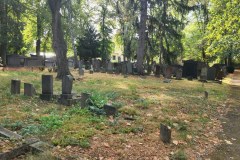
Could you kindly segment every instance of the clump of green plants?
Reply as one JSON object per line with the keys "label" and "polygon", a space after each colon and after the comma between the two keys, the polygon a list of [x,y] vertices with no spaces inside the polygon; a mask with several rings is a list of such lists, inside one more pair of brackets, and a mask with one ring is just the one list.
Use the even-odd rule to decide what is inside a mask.
{"label": "clump of green plants", "polygon": [[62,126],[63,122],[63,118],[61,116],[53,114],[49,115],[51,116],[42,117],[38,120],[40,120],[42,126],[48,129],[53,130],[58,128]]}
{"label": "clump of green plants", "polygon": [[150,102],[148,100],[144,99],[138,99],[136,102],[135,108],[136,107],[142,109],[148,109],[150,104]]}
{"label": "clump of green plants", "polygon": [[184,151],[185,150],[179,150],[173,154],[171,158],[171,160],[187,160],[187,157]]}

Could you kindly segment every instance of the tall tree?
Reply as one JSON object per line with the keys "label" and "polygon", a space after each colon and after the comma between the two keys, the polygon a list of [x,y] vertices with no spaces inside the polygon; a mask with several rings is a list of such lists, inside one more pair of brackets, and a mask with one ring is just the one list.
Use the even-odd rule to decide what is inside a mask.
{"label": "tall tree", "polygon": [[139,38],[138,42],[137,57],[137,69],[139,74],[143,74],[144,72],[143,64],[145,51],[146,43],[145,45],[146,39],[146,31],[147,27],[146,29],[147,15],[147,9],[148,3],[147,5],[147,0],[140,0],[141,8],[141,13],[139,29],[138,34]]}
{"label": "tall tree", "polygon": [[62,0],[48,0],[48,3],[51,11],[52,17],[52,24],[53,42],[53,48],[56,54],[56,58],[58,70],[57,71],[57,78],[61,79],[63,76],[71,74],[68,67],[67,56],[66,57],[67,51],[67,45],[64,39],[64,35],[63,33],[61,21],[61,17],[60,10],[62,6]]}

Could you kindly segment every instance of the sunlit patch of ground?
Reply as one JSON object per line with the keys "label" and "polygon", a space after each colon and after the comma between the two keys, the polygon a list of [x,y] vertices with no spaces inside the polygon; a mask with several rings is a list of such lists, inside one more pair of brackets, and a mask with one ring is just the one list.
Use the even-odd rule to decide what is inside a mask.
{"label": "sunlit patch of ground", "polygon": [[[189,81],[185,79],[178,81],[173,79],[171,83],[163,83],[163,78],[130,76],[126,77],[120,75],[101,73],[90,74],[86,71],[84,77],[80,77],[77,70],[70,70],[75,79],[73,86],[73,92],[79,95],[82,92],[88,92],[94,94],[100,104],[104,100],[118,106],[120,111],[119,116],[114,119],[112,118],[95,116],[78,108],[62,106],[54,102],[42,102],[37,96],[30,98],[22,96],[14,96],[9,94],[10,88],[10,80],[16,78],[20,79],[24,82],[33,83],[38,93],[41,93],[41,74],[57,74],[48,72],[32,71],[27,71],[10,71],[0,72],[0,79],[2,82],[0,85],[2,101],[0,106],[3,112],[0,113],[0,123],[10,129],[18,128],[15,132],[22,133],[29,133],[30,136],[36,136],[57,146],[54,149],[53,154],[65,158],[81,159],[78,157],[92,159],[167,159],[180,150],[190,159],[195,159],[204,155],[209,150],[221,142],[216,137],[216,133],[221,131],[221,125],[217,118],[224,113],[228,106],[226,102],[228,95],[229,88],[227,84],[219,85],[221,84],[211,82],[203,84],[197,80]],[[172,144],[163,144],[159,138],[159,126],[161,122],[172,127]],[[61,94],[61,81],[54,79],[54,90],[55,94]],[[31,130],[40,125],[48,128],[48,131],[36,133]],[[204,91],[208,91],[209,95],[209,99],[204,99]],[[132,121],[125,119],[126,116],[136,119]]]}

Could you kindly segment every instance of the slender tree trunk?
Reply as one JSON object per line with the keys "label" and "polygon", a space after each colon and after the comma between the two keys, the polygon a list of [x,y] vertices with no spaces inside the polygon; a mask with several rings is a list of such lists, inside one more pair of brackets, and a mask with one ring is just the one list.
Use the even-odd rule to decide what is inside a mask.
{"label": "slender tree trunk", "polygon": [[0,32],[2,39],[1,37],[0,44],[0,53],[2,60],[3,65],[6,66],[6,62],[7,48],[7,32],[8,34],[7,29],[8,31],[7,24],[7,7],[6,0],[2,0],[4,1],[0,2]]}
{"label": "slender tree trunk", "polygon": [[40,56],[41,42],[41,30],[42,26],[41,22],[41,18],[38,12],[37,15],[37,34],[36,49],[36,55],[39,56]]}
{"label": "slender tree trunk", "polygon": [[72,4],[70,0],[69,0],[68,5],[68,19],[69,25],[68,23],[70,33],[71,41],[74,54],[74,68],[78,68],[79,67],[78,64],[77,50],[75,45],[74,43],[75,39],[73,31],[72,22]]}
{"label": "slender tree trunk", "polygon": [[140,0],[141,6],[141,16],[139,32],[138,34],[139,34],[138,46],[137,53],[137,69],[139,74],[144,74],[143,62],[144,58],[145,50],[146,32],[146,28],[147,14],[147,0]]}
{"label": "slender tree trunk", "polygon": [[67,45],[64,39],[63,30],[62,32],[61,16],[60,12],[61,4],[62,0],[48,0],[52,16],[52,24],[53,42],[53,48],[56,54],[57,68],[58,66],[57,73],[57,77],[58,79],[62,79],[63,76],[71,74],[68,67],[67,56],[66,57],[67,51]]}

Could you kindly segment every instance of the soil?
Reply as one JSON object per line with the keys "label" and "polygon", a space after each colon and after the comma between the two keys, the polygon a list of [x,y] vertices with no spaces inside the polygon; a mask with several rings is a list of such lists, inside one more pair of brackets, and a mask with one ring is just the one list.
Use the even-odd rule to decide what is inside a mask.
{"label": "soil", "polygon": [[221,120],[223,128],[223,132],[218,134],[219,138],[223,140],[221,145],[217,147],[213,153],[208,156],[211,160],[225,160],[230,159],[239,160],[240,158],[240,107],[240,72],[239,70],[234,73],[234,74],[230,76],[231,78],[230,84],[231,86],[229,97],[229,106],[230,110]]}

